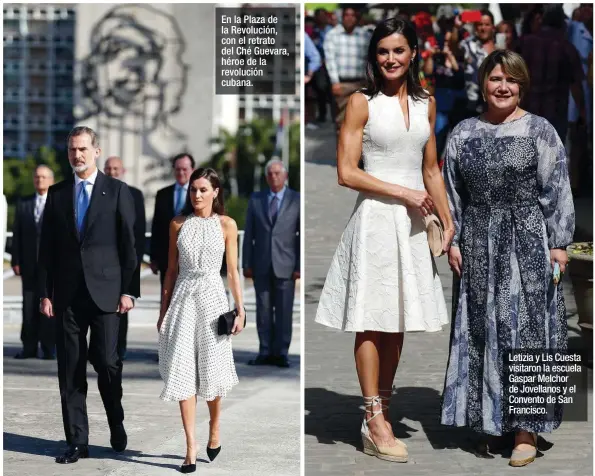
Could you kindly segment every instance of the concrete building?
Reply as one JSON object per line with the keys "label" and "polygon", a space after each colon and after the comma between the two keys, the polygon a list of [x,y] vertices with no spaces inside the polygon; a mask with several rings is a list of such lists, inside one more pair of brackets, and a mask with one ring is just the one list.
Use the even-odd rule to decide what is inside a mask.
{"label": "concrete building", "polygon": [[[273,87],[272,83],[277,83],[278,88],[283,83],[293,83],[295,87],[295,94],[291,95],[269,94],[256,94],[244,95],[240,94],[237,98],[238,102],[239,119],[249,121],[256,117],[263,117],[270,118],[277,122],[281,119],[284,110],[288,111],[290,117],[300,117],[300,91],[301,65],[300,59],[301,43],[301,10],[297,7],[294,16],[280,16],[279,21],[277,46],[286,47],[291,55],[285,58],[279,57],[275,58],[274,74],[272,78],[266,78],[261,81],[256,81],[256,88],[270,91]],[[258,5],[265,8],[272,5]]]}
{"label": "concrete building", "polygon": [[76,16],[75,5],[27,4],[3,4],[3,73],[4,87],[3,91],[4,113],[3,156],[22,158],[31,153],[35,153],[42,145],[53,147],[63,144],[64,138],[73,124],[73,89],[74,35]]}
{"label": "concrete building", "polygon": [[[44,145],[64,146],[68,131],[75,125],[86,125],[96,130],[100,137],[103,157],[119,155],[128,171],[126,181],[145,192],[148,219],[152,218],[154,193],[173,181],[168,158],[182,151],[189,150],[199,163],[209,158],[213,151],[209,140],[223,127],[234,132],[241,121],[266,116],[278,122],[285,109],[294,117],[299,115],[300,53],[299,41],[300,27],[295,28],[296,47],[290,61],[295,61],[296,71],[292,79],[280,68],[282,81],[294,80],[296,86],[295,95],[215,95],[215,4],[90,4],[66,5],[4,5],[4,155],[23,157]],[[294,23],[299,24],[297,8]]]}

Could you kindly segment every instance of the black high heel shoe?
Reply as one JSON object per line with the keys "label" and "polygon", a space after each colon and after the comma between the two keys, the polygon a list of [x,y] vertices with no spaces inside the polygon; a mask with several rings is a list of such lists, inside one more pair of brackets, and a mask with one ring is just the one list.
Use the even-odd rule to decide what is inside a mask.
{"label": "black high heel shoe", "polygon": [[206,451],[210,461],[212,461],[216,458],[222,448],[220,444],[217,448],[210,448],[207,443],[207,446]]}
{"label": "black high heel shoe", "polygon": [[193,463],[189,464],[182,464],[180,468],[180,472],[183,473],[191,473],[196,471],[196,463]]}
{"label": "black high heel shoe", "polygon": [[195,459],[195,463],[183,464],[181,465],[180,470],[181,473],[191,473],[196,471],[196,461]]}

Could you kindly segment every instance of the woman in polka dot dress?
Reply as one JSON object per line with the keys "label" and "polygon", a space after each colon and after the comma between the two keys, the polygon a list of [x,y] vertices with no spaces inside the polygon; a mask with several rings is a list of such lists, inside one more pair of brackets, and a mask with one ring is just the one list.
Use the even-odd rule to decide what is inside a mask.
{"label": "woman in polka dot dress", "polygon": [[221,447],[219,443],[219,418],[222,398],[238,382],[232,352],[231,337],[217,335],[217,322],[220,315],[230,310],[220,272],[225,251],[229,285],[239,312],[231,333],[236,336],[242,330],[245,317],[237,263],[237,226],[234,220],[224,214],[223,194],[216,171],[208,168],[198,168],[190,177],[186,204],[180,216],[175,217],[170,224],[170,243],[168,269],[165,277],[161,312],[157,325],[159,336],[159,370],[165,385],[159,398],[168,401],[179,401],[187,443],[187,451],[182,472],[195,471],[196,447],[194,432],[196,396],[206,399],[210,415],[210,429],[207,453],[211,460],[215,458]]}
{"label": "woman in polka dot dress", "polygon": [[456,232],[449,255],[450,267],[461,277],[460,295],[451,333],[450,353],[443,396],[442,423],[455,426],[467,426],[481,433],[496,436],[514,433],[515,439],[510,466],[521,466],[532,462],[536,455],[537,432],[551,432],[561,424],[562,403],[553,403],[546,414],[522,414],[510,408],[509,389],[504,359],[509,350],[557,350],[564,353],[567,347],[567,325],[561,285],[554,280],[553,269],[556,262],[563,272],[568,259],[565,249],[572,241],[574,229],[574,213],[564,146],[553,127],[547,120],[520,109],[519,102],[529,83],[529,75],[523,59],[513,52],[498,49],[485,59],[479,71],[480,86],[489,108],[483,116],[465,120],[454,129],[447,148],[444,175]]}

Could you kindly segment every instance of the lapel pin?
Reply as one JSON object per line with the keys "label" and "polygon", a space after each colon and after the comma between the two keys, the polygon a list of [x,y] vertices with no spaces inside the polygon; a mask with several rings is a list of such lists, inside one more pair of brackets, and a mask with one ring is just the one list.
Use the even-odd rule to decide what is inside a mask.
{"label": "lapel pin", "polygon": [[104,192],[102,192],[102,195],[106,195],[106,193]]}

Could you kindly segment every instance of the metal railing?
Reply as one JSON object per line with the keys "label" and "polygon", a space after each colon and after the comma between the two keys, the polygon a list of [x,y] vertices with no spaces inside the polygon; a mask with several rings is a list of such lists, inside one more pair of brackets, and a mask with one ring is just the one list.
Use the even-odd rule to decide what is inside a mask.
{"label": "metal railing", "polygon": [[[244,231],[239,229],[238,234],[239,243],[238,246],[239,255],[238,258],[238,269],[240,272],[240,277],[243,285],[244,278],[241,270],[241,265],[243,258],[243,249]],[[11,267],[11,269],[5,271],[2,279],[7,279],[14,276],[14,273]],[[146,269],[141,272],[141,279],[154,273],[150,269]],[[150,256],[147,254],[143,254],[143,263],[150,264]],[[7,252],[4,252],[4,260],[11,261],[11,254]],[[6,232],[6,238],[13,238],[13,232]],[[144,237],[150,239],[152,236],[151,232],[146,232]]]}
{"label": "metal railing", "polygon": [[[246,293],[245,284],[245,279],[243,275],[241,267],[243,259],[244,230],[238,230],[238,269],[242,294],[246,310],[250,313],[256,313],[256,298],[253,287]],[[14,312],[22,307],[22,296],[10,295],[4,294],[3,303],[5,317],[5,321],[10,313],[6,311]],[[158,308],[161,297],[158,293],[157,295],[145,295],[140,297],[136,307],[141,306],[151,308]],[[300,299],[294,300],[293,313],[294,317],[298,317],[300,313]],[[141,271],[140,278],[142,280],[153,274],[151,269],[145,269]],[[3,272],[3,279],[5,280],[15,276],[12,268]],[[230,307],[234,305],[233,295],[226,286],[226,291]],[[150,256],[146,253],[143,257],[143,263],[150,264]],[[4,252],[4,259],[11,262],[11,253]],[[13,233],[8,231],[5,238],[13,238]],[[151,232],[145,232],[145,238],[151,238]]]}
{"label": "metal railing", "polygon": [[[245,279],[241,267],[243,256],[243,251],[244,231],[239,229],[238,234],[238,263],[237,263],[241,286],[242,296],[245,296]],[[22,296],[11,296],[4,294],[4,302],[22,302]],[[154,274],[151,269],[142,269],[140,275],[140,280],[144,279]],[[15,276],[14,272],[11,268],[3,272],[3,280],[9,279]],[[149,296],[140,298],[145,301],[160,301],[160,295],[155,296]],[[143,254],[143,263],[150,265],[150,256],[147,254]],[[11,261],[11,254],[7,252],[4,252],[4,260]],[[228,298],[231,305],[233,302],[233,297],[227,289]],[[14,237],[12,232],[6,232],[6,239]],[[150,239],[152,235],[151,232],[146,232],[144,237]]]}

